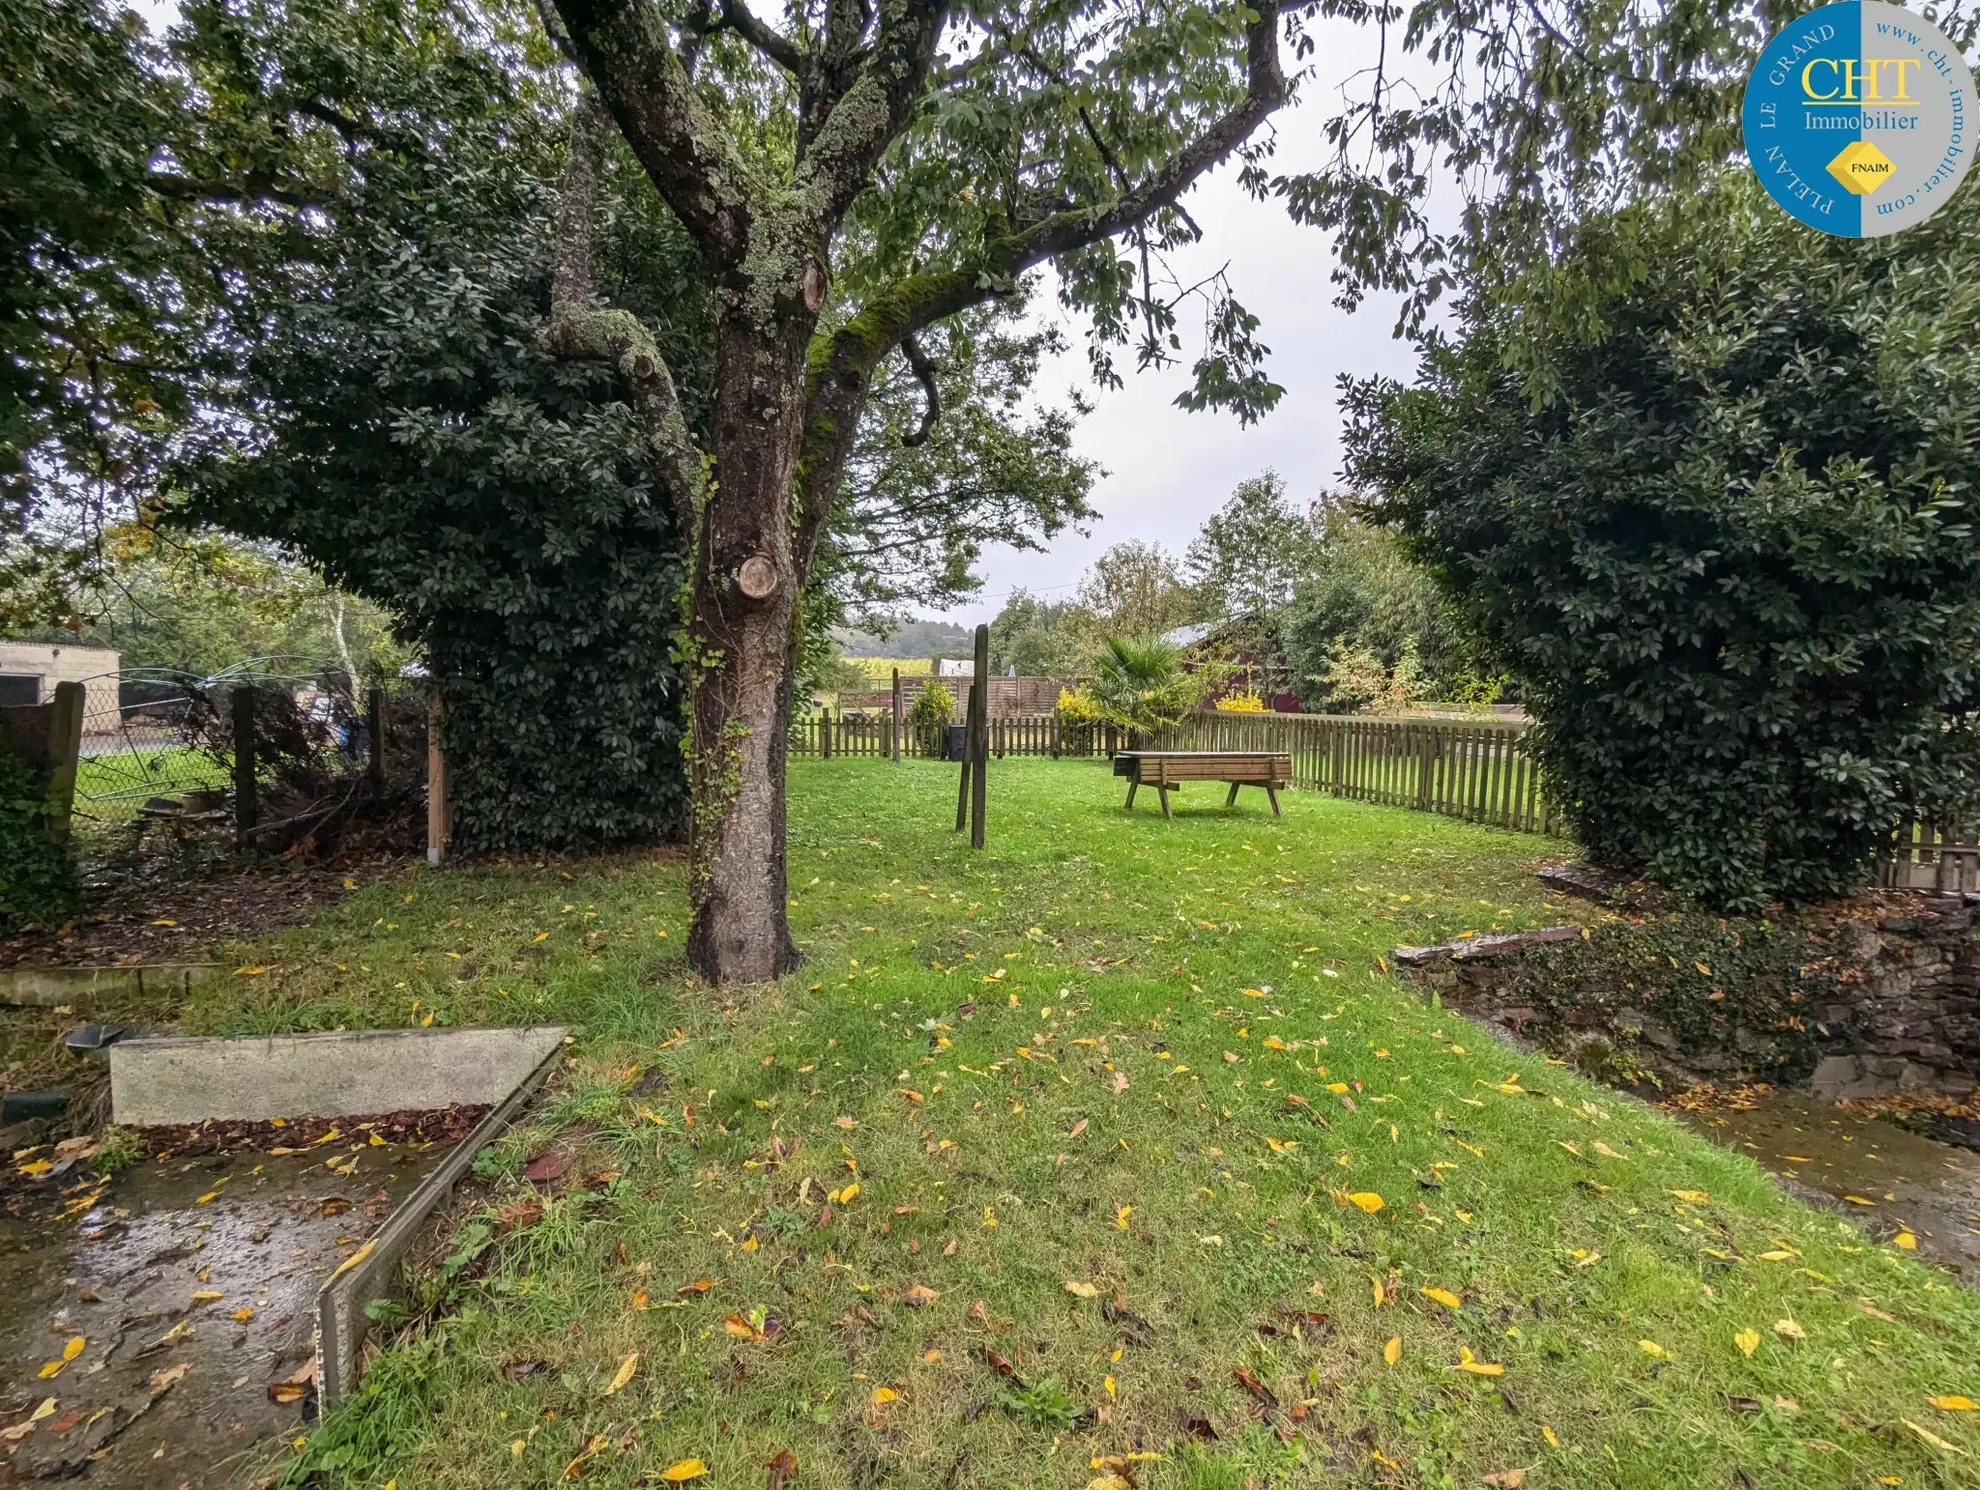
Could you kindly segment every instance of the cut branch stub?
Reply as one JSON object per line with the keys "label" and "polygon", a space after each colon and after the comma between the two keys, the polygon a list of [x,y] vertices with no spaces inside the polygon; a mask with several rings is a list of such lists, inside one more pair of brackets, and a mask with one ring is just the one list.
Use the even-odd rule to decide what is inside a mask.
{"label": "cut branch stub", "polygon": [[805,266],[803,277],[803,298],[807,310],[816,314],[823,306],[827,297],[828,282],[824,269],[815,261],[809,261]]}
{"label": "cut branch stub", "polygon": [[773,594],[778,588],[779,578],[775,564],[770,558],[762,554],[754,554],[744,561],[738,572],[738,587],[743,595],[752,600],[762,600]]}

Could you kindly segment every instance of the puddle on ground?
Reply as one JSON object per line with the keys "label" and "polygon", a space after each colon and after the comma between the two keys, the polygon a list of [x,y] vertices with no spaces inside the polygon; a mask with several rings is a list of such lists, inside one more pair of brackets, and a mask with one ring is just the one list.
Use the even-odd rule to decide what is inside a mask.
{"label": "puddle on ground", "polygon": [[1970,1284],[1980,1284],[1980,1154],[1934,1141],[1885,1120],[1834,1107],[1799,1091],[1747,1089],[1731,1102],[1694,1111],[1673,1107],[1672,1113],[1719,1143],[1746,1153],[1765,1168],[1841,1203],[1841,1208],[1881,1241],[1908,1229],[1917,1239],[1917,1253],[1955,1270]]}
{"label": "puddle on ground", "polygon": [[286,1156],[257,1152],[141,1160],[102,1185],[76,1177],[13,1192],[0,1224],[0,1486],[73,1476],[100,1490],[211,1490],[254,1483],[313,1406],[314,1389],[286,1385],[311,1363],[313,1307],[319,1286],[451,1150],[451,1143],[386,1144],[354,1130],[345,1141]]}

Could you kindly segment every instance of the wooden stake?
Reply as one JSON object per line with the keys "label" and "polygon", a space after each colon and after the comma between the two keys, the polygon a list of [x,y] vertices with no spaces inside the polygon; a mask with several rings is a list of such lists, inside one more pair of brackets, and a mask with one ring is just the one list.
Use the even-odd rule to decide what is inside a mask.
{"label": "wooden stake", "polygon": [[373,787],[382,787],[384,780],[384,712],[382,687],[373,687],[367,691],[366,705],[367,753],[367,774]]}
{"label": "wooden stake", "polygon": [[893,764],[899,765],[901,757],[901,737],[904,721],[902,692],[900,671],[898,667],[892,669],[892,725],[891,756]]}
{"label": "wooden stake", "polygon": [[988,751],[988,705],[989,627],[980,623],[975,632],[974,681],[971,703],[973,729],[968,753],[975,769],[971,782],[971,845],[979,850],[985,846],[986,778]]}
{"label": "wooden stake", "polygon": [[258,822],[255,722],[255,688],[248,683],[234,687],[231,699],[234,754],[233,782],[234,786],[237,847],[250,847],[252,833]]}
{"label": "wooden stake", "polygon": [[447,766],[441,740],[442,705],[436,693],[429,702],[428,749],[427,859],[430,866],[438,866],[443,862],[451,831],[451,808]]}

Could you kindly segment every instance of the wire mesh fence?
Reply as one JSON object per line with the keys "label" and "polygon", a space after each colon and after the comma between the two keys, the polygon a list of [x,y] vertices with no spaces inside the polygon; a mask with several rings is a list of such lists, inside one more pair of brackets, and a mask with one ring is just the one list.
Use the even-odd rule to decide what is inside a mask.
{"label": "wire mesh fence", "polygon": [[[400,735],[399,755],[422,754],[425,706],[416,694],[358,690],[343,671],[305,658],[257,658],[211,676],[161,668],[132,668],[87,689],[93,707],[86,712],[78,761],[74,816],[81,833],[100,835],[156,819],[181,828],[224,824],[268,836],[288,826],[287,818],[330,812],[352,797],[361,777],[383,786],[382,753],[373,749],[373,733]],[[252,742],[244,775],[237,736],[244,728]]]}

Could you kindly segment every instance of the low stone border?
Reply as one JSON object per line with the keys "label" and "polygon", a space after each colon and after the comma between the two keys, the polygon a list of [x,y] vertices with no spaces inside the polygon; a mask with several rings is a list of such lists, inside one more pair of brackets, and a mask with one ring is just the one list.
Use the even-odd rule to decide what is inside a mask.
{"label": "low stone border", "polygon": [[563,1042],[561,1029],[557,1040],[501,1104],[485,1118],[319,1291],[317,1302],[316,1381],[322,1410],[338,1406],[358,1383],[358,1364],[370,1323],[363,1311],[366,1301],[392,1292],[393,1272],[428,1216],[448,1203],[455,1185],[467,1174],[476,1156],[516,1120],[560,1059]]}
{"label": "low stone border", "polygon": [[195,985],[223,975],[226,969],[218,964],[135,964],[101,967],[55,966],[0,969],[0,1003],[38,1007],[76,1005],[104,998],[145,995],[183,995]]}

